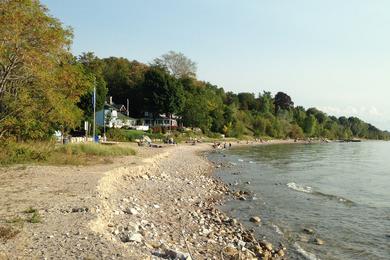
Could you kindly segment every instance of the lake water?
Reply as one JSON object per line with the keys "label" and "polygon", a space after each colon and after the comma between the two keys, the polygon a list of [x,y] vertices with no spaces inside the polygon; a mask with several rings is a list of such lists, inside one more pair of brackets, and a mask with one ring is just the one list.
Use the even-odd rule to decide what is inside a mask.
{"label": "lake water", "polygon": [[[209,154],[210,159],[225,166],[218,169],[216,174],[226,182],[231,184],[232,189],[249,191],[251,195],[246,201],[230,200],[221,209],[257,231],[257,235],[277,244],[278,240],[287,246],[289,259],[390,259],[390,142],[373,142],[349,143],[269,145],[250,147],[243,147]],[[261,216],[262,222],[260,227],[251,224],[247,218],[255,215]],[[326,242],[322,245],[317,245],[313,242],[316,237]],[[313,229],[314,234],[307,234],[303,228]]]}

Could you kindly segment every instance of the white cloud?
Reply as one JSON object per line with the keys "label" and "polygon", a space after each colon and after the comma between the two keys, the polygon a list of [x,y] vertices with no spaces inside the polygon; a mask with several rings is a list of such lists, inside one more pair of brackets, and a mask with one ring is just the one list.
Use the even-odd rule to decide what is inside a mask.
{"label": "white cloud", "polygon": [[374,106],[367,107],[363,106],[359,107],[349,106],[344,107],[330,106],[319,106],[318,109],[330,115],[339,116],[357,116],[357,117],[376,119],[387,119],[385,113],[384,113]]}

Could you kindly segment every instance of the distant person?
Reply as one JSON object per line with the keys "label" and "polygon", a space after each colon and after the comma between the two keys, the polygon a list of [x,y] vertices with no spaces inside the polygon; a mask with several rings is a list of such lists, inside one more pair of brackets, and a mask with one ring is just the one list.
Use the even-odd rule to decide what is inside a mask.
{"label": "distant person", "polygon": [[230,144],[229,142],[229,148],[233,147],[232,146],[231,142]]}

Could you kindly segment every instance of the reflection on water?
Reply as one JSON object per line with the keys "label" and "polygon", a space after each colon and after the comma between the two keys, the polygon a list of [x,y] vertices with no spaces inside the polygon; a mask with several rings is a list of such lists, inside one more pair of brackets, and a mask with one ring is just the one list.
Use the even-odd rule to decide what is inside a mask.
{"label": "reflection on water", "polygon": [[[210,159],[230,166],[219,168],[217,174],[236,189],[250,191],[255,200],[241,201],[230,201],[224,205],[224,210],[249,225],[247,218],[252,215],[262,215],[263,227],[254,227],[260,236],[272,241],[282,241],[290,246],[290,259],[314,258],[327,259],[390,259],[390,187],[390,142],[364,142],[362,143],[350,143],[273,145],[252,147],[244,147],[210,155]],[[316,245],[313,241],[317,238],[324,240],[325,245]],[[314,231],[309,234],[303,232],[305,228]]]}

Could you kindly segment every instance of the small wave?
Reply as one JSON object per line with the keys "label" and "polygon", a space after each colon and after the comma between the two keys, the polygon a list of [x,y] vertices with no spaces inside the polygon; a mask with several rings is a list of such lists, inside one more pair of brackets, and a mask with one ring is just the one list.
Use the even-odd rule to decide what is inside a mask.
{"label": "small wave", "polygon": [[298,252],[307,259],[312,260],[319,260],[321,259],[317,257],[317,256],[312,253],[305,251],[298,243],[294,243],[294,247],[298,250],[296,251]]}
{"label": "small wave", "polygon": [[307,186],[299,185],[294,182],[289,182],[291,183],[287,183],[287,186],[292,189],[298,191],[308,193],[312,193],[312,188],[309,186]]}
{"label": "small wave", "polygon": [[238,159],[239,162],[243,162],[245,160],[241,159]]}
{"label": "small wave", "polygon": [[284,235],[284,234],[277,225],[273,224],[272,223],[272,227],[275,229],[276,233],[281,234],[279,235]]}
{"label": "small wave", "polygon": [[249,161],[250,165],[251,164],[255,163],[253,161]]}
{"label": "small wave", "polygon": [[324,193],[316,191],[313,191],[313,188],[309,186],[305,186],[297,184],[294,182],[289,182],[291,183],[287,183],[287,186],[292,189],[296,191],[313,194],[314,195],[324,197],[330,200],[334,200],[336,201],[350,206],[355,204],[354,202],[350,200],[340,196],[329,194]]}
{"label": "small wave", "polygon": [[331,200],[335,200],[342,203],[349,205],[355,205],[355,202],[352,201],[343,197],[335,195],[323,193],[321,192],[314,192],[313,194],[325,197]]}

